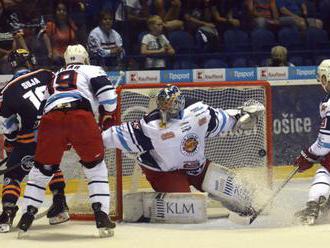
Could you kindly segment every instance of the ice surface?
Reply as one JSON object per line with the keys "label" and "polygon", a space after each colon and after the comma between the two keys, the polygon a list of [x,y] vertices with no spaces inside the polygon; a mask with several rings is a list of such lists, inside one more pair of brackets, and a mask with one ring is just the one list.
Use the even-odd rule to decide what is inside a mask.
{"label": "ice surface", "polygon": [[295,248],[328,247],[330,238],[330,221],[324,221],[325,223],[313,226],[302,226],[292,223],[292,217],[294,212],[299,210],[304,207],[310,180],[294,180],[280,193],[273,203],[268,215],[260,216],[252,225],[244,226],[231,223],[228,219],[214,219],[202,224],[183,225],[165,224],[135,224],[119,223],[115,231],[115,236],[111,238],[101,239],[97,237],[97,231],[93,222],[69,222],[55,226],[49,226],[46,217],[36,221],[29,232],[29,236],[22,240],[17,240],[17,231],[6,234],[0,234],[1,248],[34,248],[41,247],[50,248],[54,247],[59,248],[73,247],[86,248],[99,248],[103,247],[114,248],[187,248],[202,248],[206,247],[233,248],[276,248]]}

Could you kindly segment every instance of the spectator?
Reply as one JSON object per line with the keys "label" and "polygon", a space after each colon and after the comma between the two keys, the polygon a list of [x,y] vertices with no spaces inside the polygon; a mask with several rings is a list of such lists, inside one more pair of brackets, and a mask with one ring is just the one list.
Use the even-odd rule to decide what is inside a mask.
{"label": "spectator", "polygon": [[110,10],[102,10],[99,15],[99,26],[93,29],[90,33],[88,39],[88,45],[89,51],[91,55],[91,60],[97,64],[103,66],[111,66],[111,69],[120,69],[120,64],[124,54],[122,39],[119,33],[112,29],[113,23],[113,18],[112,14]]}
{"label": "spectator", "polygon": [[276,0],[245,0],[247,11],[250,21],[252,21],[252,27],[261,28],[271,28],[275,27],[279,25],[279,15],[278,10],[276,4]]}
{"label": "spectator", "polygon": [[209,0],[186,0],[184,9],[185,11],[184,18],[186,22],[187,29],[195,35],[197,40],[198,46],[201,52],[212,52],[216,50],[218,46],[219,42],[219,34],[216,28],[216,24],[214,21],[212,13],[212,6],[214,6],[214,2]]}
{"label": "spectator", "polygon": [[160,57],[168,55],[172,55],[175,54],[175,51],[164,34],[163,33],[163,22],[160,16],[154,15],[156,16],[151,16],[148,20],[148,27],[151,32],[143,36],[141,44],[141,54],[148,56],[153,55],[153,58],[147,56],[145,66],[148,69],[156,69],[165,68],[166,64],[165,59]]}
{"label": "spectator", "polygon": [[183,21],[179,20],[180,16],[181,8],[181,1],[179,0],[155,0],[153,4],[153,6],[155,9],[155,14],[160,16],[163,20],[164,24],[164,28],[168,31],[178,30],[183,29]]}
{"label": "spectator", "polygon": [[280,11],[280,22],[286,25],[293,25],[297,26],[300,30],[305,30],[307,26],[315,27],[318,28],[322,29],[323,28],[323,24],[321,20],[316,18],[309,18],[306,4],[304,0],[276,0],[276,3]]}
{"label": "spectator", "polygon": [[19,2],[9,1],[0,1],[0,32],[1,36],[0,43],[0,73],[11,73],[11,68],[7,62],[8,54],[12,51],[21,48],[27,49],[27,47],[24,38],[23,31],[20,26],[19,14],[18,13]]}
{"label": "spectator", "polygon": [[152,0],[124,0],[119,6],[116,11],[115,18],[117,22],[116,26],[121,34],[123,34],[124,46],[126,51],[131,54],[136,53],[139,48],[129,41],[135,41],[139,40],[138,38],[141,33],[146,31],[147,21],[150,15],[150,8],[152,5]]}
{"label": "spectator", "polygon": [[285,47],[281,46],[274,46],[271,50],[271,57],[267,62],[267,66],[279,67],[280,66],[294,66],[292,63],[288,62],[287,57],[287,50]]}
{"label": "spectator", "polygon": [[233,0],[210,0],[210,4],[211,8],[212,16],[218,26],[231,27],[239,27],[240,25],[240,20],[236,18],[234,18],[233,13],[233,8],[232,10],[233,4]]}
{"label": "spectator", "polygon": [[68,13],[68,9],[66,4],[64,0],[59,0],[55,2],[54,9],[55,13],[54,14],[54,21],[49,21],[46,27],[46,31],[43,36],[44,42],[45,42],[48,54],[48,58],[57,66],[61,66],[64,65],[64,60],[63,55],[65,50],[67,46],[77,43],[77,30],[76,26],[70,18]]}

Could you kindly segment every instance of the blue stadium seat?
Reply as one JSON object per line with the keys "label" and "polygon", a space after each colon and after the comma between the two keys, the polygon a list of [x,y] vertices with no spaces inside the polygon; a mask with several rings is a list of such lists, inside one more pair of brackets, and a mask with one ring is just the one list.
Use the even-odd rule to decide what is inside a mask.
{"label": "blue stadium seat", "polygon": [[285,27],[281,29],[280,29],[278,33],[278,38],[279,44],[285,47],[289,50],[302,50],[304,46],[303,43],[303,41],[300,33],[297,28],[291,27]]}
{"label": "blue stadium seat", "polygon": [[308,49],[312,50],[321,49],[330,49],[330,44],[327,32],[324,30],[312,27],[310,27],[306,29],[305,34],[305,48]]}
{"label": "blue stadium seat", "polygon": [[248,62],[247,58],[241,57],[233,59],[232,58],[231,63],[232,67],[246,67],[248,66]]}
{"label": "blue stadium seat", "polygon": [[304,58],[301,56],[291,56],[288,61],[294,65],[297,66],[302,66],[306,65],[304,63]]}
{"label": "blue stadium seat", "polygon": [[174,31],[168,34],[168,38],[170,43],[173,47],[175,49],[176,53],[182,54],[186,53],[190,53],[194,51],[195,51],[196,46],[195,45],[194,39],[188,32],[184,31]]}
{"label": "blue stadium seat", "polygon": [[250,50],[250,41],[247,33],[241,30],[237,29],[230,29],[224,32],[224,51],[227,52],[245,52],[249,50]]}
{"label": "blue stadium seat", "polygon": [[254,51],[261,52],[270,52],[271,48],[275,45],[276,45],[275,35],[269,30],[262,28],[256,28],[258,29],[254,29],[251,33],[251,40],[252,48]]}
{"label": "blue stadium seat", "polygon": [[216,59],[212,58],[214,59],[209,59],[204,62],[204,66],[202,67],[207,68],[227,68],[228,66],[226,62],[225,62],[221,59]]}

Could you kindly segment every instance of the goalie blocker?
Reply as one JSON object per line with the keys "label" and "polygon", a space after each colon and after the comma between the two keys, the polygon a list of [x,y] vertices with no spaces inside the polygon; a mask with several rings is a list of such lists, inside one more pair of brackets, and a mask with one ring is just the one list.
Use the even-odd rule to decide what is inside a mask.
{"label": "goalie blocker", "polygon": [[[129,193],[124,196],[124,221],[129,222],[145,222],[168,223],[179,223],[183,224],[207,222],[207,198],[205,194],[197,193],[168,193],[146,192],[139,192],[137,193]],[[252,194],[243,184],[238,176],[233,172],[228,169],[215,164],[211,163],[208,168],[202,185],[202,189],[209,194],[212,199],[219,201],[232,213],[238,213],[239,215],[250,216],[256,212],[252,206]]]}

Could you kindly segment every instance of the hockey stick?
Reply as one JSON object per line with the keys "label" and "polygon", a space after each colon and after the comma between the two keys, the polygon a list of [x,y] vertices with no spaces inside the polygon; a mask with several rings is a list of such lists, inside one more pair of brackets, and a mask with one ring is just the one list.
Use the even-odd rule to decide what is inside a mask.
{"label": "hockey stick", "polygon": [[250,216],[242,216],[236,213],[232,212],[230,213],[229,218],[232,221],[239,224],[252,224],[255,220],[266,208],[274,199],[287,184],[294,176],[298,171],[299,169],[299,167],[298,167],[293,170],[290,173],[280,186],[279,186],[268,200],[263,204],[259,210],[255,211],[255,213]]}
{"label": "hockey stick", "polygon": [[1,162],[0,160],[0,166],[2,166],[8,159],[8,157],[4,158]]}
{"label": "hockey stick", "polygon": [[295,175],[298,172],[299,168],[300,167],[297,167],[293,170],[292,170],[286,179],[276,190],[273,194],[255,214],[254,213],[250,219],[250,223],[249,224],[253,223],[254,221],[265,209],[274,199],[279,193],[287,184]]}
{"label": "hockey stick", "polygon": [[121,81],[125,75],[125,72],[124,71],[120,71],[119,74],[119,76],[116,81],[114,85],[115,88],[119,87],[121,83]]}
{"label": "hockey stick", "polygon": [[16,164],[12,166],[2,170],[0,170],[0,176],[13,170],[22,165],[19,163],[17,164]]}

